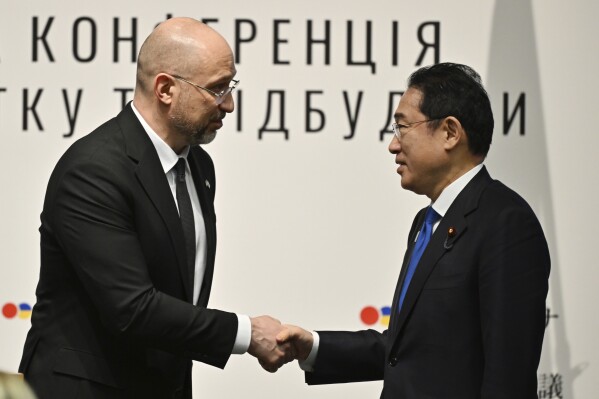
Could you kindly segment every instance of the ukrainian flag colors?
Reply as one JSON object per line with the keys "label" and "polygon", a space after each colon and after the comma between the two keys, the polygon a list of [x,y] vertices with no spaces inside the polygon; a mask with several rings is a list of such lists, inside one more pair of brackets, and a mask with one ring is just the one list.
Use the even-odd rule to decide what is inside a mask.
{"label": "ukrainian flag colors", "polygon": [[17,317],[21,319],[29,319],[31,316],[31,310],[32,310],[30,305],[26,303],[22,303],[18,305],[18,306],[12,303],[6,303],[2,308],[2,314],[5,318],[10,319]]}
{"label": "ukrainian flag colors", "polygon": [[370,326],[375,324],[379,321],[382,326],[388,327],[390,318],[391,310],[389,306],[385,306],[378,309],[372,306],[367,306],[362,309],[360,316],[363,323]]}
{"label": "ukrainian flag colors", "polygon": [[26,303],[22,303],[20,304],[19,305],[19,312],[18,317],[22,319],[29,319],[31,316],[31,312],[32,310],[30,305]]}

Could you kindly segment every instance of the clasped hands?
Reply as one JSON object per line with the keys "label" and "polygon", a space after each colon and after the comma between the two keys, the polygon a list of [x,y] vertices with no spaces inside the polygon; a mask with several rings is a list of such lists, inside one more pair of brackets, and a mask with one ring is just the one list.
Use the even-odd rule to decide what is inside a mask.
{"label": "clasped hands", "polygon": [[277,320],[269,316],[251,317],[251,340],[248,353],[257,358],[261,366],[267,371],[274,373],[283,365],[294,360],[305,360],[310,353],[313,343],[313,338],[311,333],[299,327],[290,325],[283,325]]}

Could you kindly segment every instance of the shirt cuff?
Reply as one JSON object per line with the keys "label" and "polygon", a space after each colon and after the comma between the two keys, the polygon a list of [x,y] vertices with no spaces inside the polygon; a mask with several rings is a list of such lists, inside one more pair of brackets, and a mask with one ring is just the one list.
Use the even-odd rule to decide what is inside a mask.
{"label": "shirt cuff", "polygon": [[232,354],[242,354],[246,353],[249,347],[251,339],[251,322],[249,316],[245,315],[236,314],[238,321],[238,328],[237,333],[232,351]]}
{"label": "shirt cuff", "polygon": [[314,331],[310,331],[313,337],[313,345],[311,350],[307,358],[303,361],[298,362],[301,369],[307,372],[314,372],[314,365],[317,355],[319,347],[319,337],[318,333]]}

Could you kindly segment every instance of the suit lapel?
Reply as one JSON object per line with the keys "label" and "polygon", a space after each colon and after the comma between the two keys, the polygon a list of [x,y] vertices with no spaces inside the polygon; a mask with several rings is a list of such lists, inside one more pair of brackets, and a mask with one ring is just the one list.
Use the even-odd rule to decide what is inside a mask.
{"label": "suit lapel", "polygon": [[214,182],[210,182],[201,166],[200,158],[200,154],[194,151],[190,151],[188,158],[192,175],[202,210],[206,235],[206,246],[207,250],[206,257],[206,266],[199,297],[196,305],[203,307],[207,306],[210,293],[213,276],[216,245],[216,233],[212,198],[214,197],[210,192],[214,186]]}
{"label": "suit lapel", "polygon": [[395,331],[397,326],[398,318],[398,313],[399,297],[407,271],[408,264],[415,245],[415,240],[424,220],[426,208],[423,208],[416,216],[408,236],[407,248],[404,257],[392,303],[392,308],[390,322],[391,331]]}
{"label": "suit lapel", "polygon": [[[456,198],[441,221],[434,233],[421,258],[409,286],[400,312],[396,316],[397,321],[392,326],[393,342],[397,345],[397,338],[404,327],[431,273],[445,253],[451,251],[462,235],[468,229],[467,216],[477,208],[480,196],[485,187],[492,181],[485,167],[468,183],[468,184]],[[409,259],[409,254],[414,245],[412,236],[410,246],[404,259],[400,279],[402,283]],[[423,221],[424,209],[419,212],[419,220],[416,231],[419,231]],[[396,312],[397,301],[394,297],[394,308]],[[454,234],[449,233],[449,228],[453,228]],[[396,297],[399,289],[396,289]]]}
{"label": "suit lapel", "polygon": [[135,171],[138,180],[165,224],[169,233],[176,257],[179,272],[184,289],[184,297],[188,302],[192,302],[192,285],[193,279],[189,279],[185,255],[184,239],[183,232],[176,206],[157,153],[150,139],[134,114],[129,104],[119,116],[119,123],[122,127],[128,156],[138,162]]}

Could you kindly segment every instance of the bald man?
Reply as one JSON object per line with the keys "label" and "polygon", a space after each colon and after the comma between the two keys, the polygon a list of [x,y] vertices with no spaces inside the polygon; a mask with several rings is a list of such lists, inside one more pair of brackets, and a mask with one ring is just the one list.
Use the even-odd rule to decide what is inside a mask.
{"label": "bald man", "polygon": [[277,346],[274,337],[281,329],[280,322],[267,316],[254,318],[207,308],[214,267],[216,236],[214,205],[215,175],[211,157],[197,144],[207,144],[214,139],[224,117],[235,109],[231,93],[237,82],[233,54],[227,43],[216,31],[193,19],[175,18],[160,24],[145,41],[139,53],[134,99],[121,113],[72,145],[59,161],[50,178],[41,217],[41,265],[31,328],[26,341],[20,369],[40,398],[191,398],[191,371],[192,359],[223,369],[231,354],[250,352],[266,370],[273,371],[289,360],[286,347]]}

